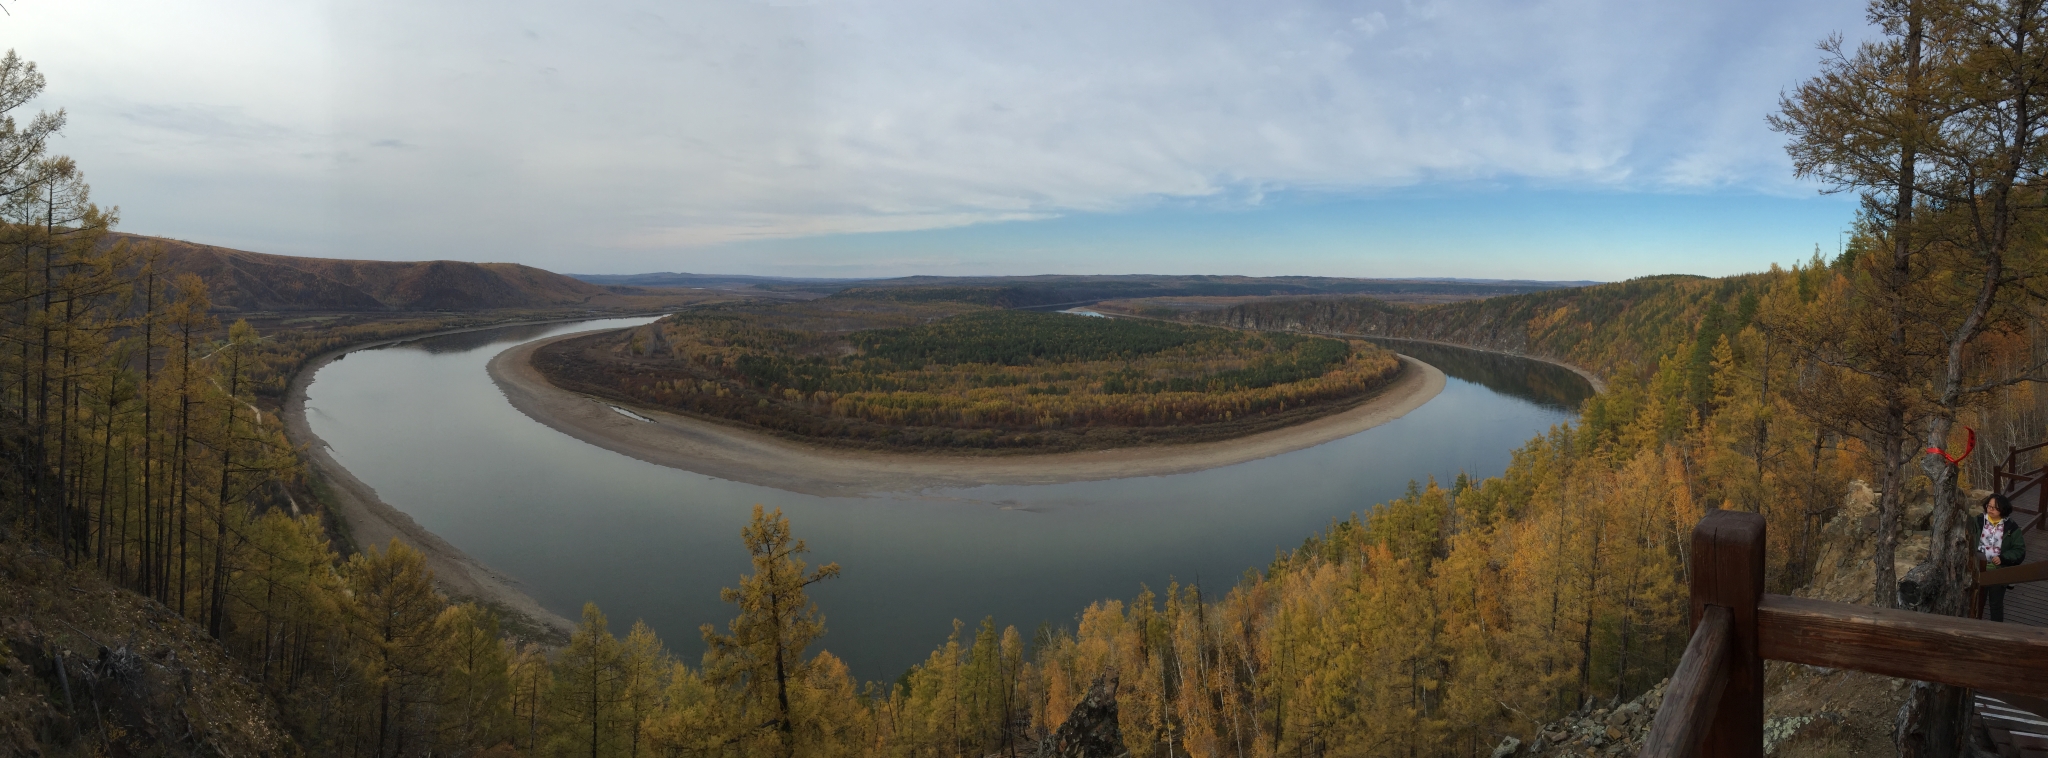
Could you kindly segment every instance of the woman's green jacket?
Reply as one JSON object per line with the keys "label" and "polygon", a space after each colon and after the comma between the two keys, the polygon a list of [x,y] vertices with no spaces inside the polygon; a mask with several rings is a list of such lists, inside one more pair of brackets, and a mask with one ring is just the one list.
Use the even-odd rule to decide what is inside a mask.
{"label": "woman's green jacket", "polygon": [[[2015,519],[2006,519],[1998,567],[2018,566],[2024,562],[2026,550],[2024,531]],[[1987,524],[1986,517],[1980,514],[1968,522],[1969,544],[1973,555],[1981,556],[1977,548]]]}

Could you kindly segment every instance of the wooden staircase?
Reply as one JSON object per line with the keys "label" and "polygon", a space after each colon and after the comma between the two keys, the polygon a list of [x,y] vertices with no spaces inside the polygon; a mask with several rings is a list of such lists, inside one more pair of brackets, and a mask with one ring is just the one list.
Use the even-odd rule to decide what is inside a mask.
{"label": "wooden staircase", "polygon": [[2037,700],[2028,707],[2022,707],[2014,702],[2027,700],[2016,696],[1999,696],[1979,692],[1975,695],[1975,703],[1979,720],[2002,758],[2041,758],[2048,755],[2048,718],[2037,712],[2048,705]]}

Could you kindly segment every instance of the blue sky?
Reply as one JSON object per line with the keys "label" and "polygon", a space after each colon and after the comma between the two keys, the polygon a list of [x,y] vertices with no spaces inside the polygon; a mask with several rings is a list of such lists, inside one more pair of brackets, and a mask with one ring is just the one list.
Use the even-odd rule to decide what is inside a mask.
{"label": "blue sky", "polygon": [[873,267],[932,274],[1132,273],[1502,278],[1611,280],[1655,273],[1733,274],[1807,260],[1819,245],[1824,256],[1834,257],[1855,202],[1844,197],[1787,197],[1740,191],[1691,193],[1418,187],[1363,194],[1305,193],[1271,197],[1257,207],[1221,209],[1175,203],[1133,212],[1070,214],[1047,220],[990,223],[936,230],[839,235],[727,244],[724,249],[759,262],[752,271],[783,275],[862,276]]}
{"label": "blue sky", "polygon": [[685,271],[807,276],[934,274],[1151,273],[1615,279],[1654,273],[1738,274],[1832,250],[1855,207],[1792,178],[1780,137],[1763,126],[1780,93],[1815,72],[1819,38],[1867,36],[1860,3],[1423,0],[1372,2],[1173,0],[994,2],[967,0],[601,0],[572,4],[530,1],[16,0],[0,23],[5,45],[42,65],[51,87],[32,107],[68,109],[72,125],[57,148],[80,159],[101,202],[122,206],[123,229],[267,252],[353,258],[498,260],[578,273]]}

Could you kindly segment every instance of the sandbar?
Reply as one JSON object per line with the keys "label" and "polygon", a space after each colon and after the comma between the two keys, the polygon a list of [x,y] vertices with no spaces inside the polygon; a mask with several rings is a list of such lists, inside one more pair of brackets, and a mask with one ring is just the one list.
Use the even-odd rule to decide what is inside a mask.
{"label": "sandbar", "polygon": [[[1437,396],[1445,388],[1445,374],[1429,364],[1401,355],[1404,367],[1394,382],[1356,407],[1286,428],[1221,441],[1128,447],[1093,451],[990,456],[848,450],[804,443],[693,417],[563,390],[549,383],[530,363],[534,350],[556,341],[592,332],[588,331],[524,343],[503,351],[488,363],[488,373],[515,408],[542,424],[586,443],[643,461],[724,479],[819,496],[856,496],[997,484],[1010,485],[1046,484],[1188,473],[1261,459],[1342,439],[1401,417]],[[620,408],[650,420],[637,420]]]}

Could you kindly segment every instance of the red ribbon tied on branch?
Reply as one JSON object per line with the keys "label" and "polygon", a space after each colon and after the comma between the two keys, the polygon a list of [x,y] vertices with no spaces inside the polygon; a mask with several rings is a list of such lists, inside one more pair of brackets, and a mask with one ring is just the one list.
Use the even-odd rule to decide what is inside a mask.
{"label": "red ribbon tied on branch", "polygon": [[1937,447],[1926,448],[1927,453],[1939,455],[1951,466],[1957,465],[1974,451],[1977,439],[1976,431],[1972,428],[1965,425],[1966,437],[1966,442],[1963,452],[1956,456],[1951,456],[1942,449]]}

